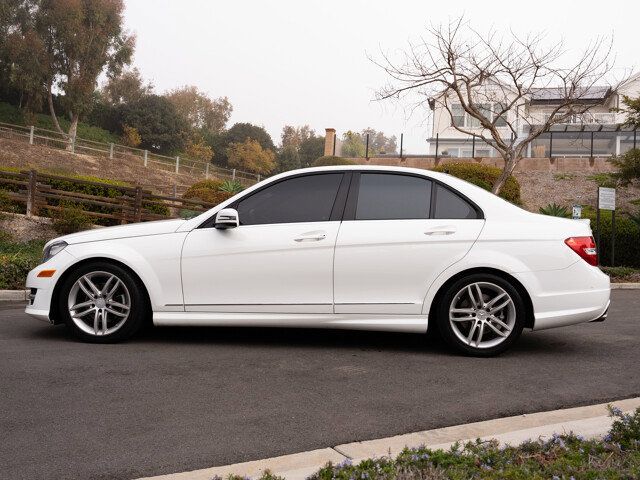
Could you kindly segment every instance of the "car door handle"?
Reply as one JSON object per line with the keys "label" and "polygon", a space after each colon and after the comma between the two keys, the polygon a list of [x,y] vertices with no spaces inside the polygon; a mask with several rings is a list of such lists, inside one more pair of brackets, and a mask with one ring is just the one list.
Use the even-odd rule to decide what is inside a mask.
{"label": "car door handle", "polygon": [[311,232],[313,233],[303,234],[300,236],[295,238],[294,241],[299,242],[320,241],[325,239],[327,235],[325,233]]}
{"label": "car door handle", "polygon": [[433,236],[436,235],[450,235],[456,233],[456,229],[455,226],[444,226],[440,227],[435,227],[424,232],[425,235]]}

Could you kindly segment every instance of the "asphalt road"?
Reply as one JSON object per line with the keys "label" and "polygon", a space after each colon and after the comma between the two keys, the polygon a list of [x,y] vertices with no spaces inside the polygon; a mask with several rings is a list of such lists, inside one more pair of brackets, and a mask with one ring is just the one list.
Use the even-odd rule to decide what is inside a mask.
{"label": "asphalt road", "polygon": [[495,359],[463,358],[417,335],[338,331],[239,329],[156,329],[131,342],[117,345],[88,345],[69,339],[64,327],[51,327],[25,316],[16,306],[0,306],[0,478],[77,479],[128,478],[202,468],[408,432],[516,414],[601,402],[640,395],[640,291],[614,291],[609,319],[604,323],[587,324],[523,335],[513,350]]}

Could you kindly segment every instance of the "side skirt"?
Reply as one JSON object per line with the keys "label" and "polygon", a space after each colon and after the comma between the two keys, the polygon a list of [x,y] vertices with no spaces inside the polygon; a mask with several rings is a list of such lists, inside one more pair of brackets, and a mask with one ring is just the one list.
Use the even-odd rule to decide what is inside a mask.
{"label": "side skirt", "polygon": [[305,328],[325,328],[380,331],[417,333],[426,333],[428,320],[426,315],[353,314],[321,314],[279,313],[220,313],[198,312],[153,312],[153,323],[157,326],[223,326],[246,327],[282,327]]}

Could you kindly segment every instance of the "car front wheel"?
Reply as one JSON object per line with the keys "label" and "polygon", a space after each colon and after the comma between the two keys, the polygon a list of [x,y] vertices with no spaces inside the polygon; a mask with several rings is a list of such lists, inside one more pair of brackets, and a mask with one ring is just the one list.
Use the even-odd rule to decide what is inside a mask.
{"label": "car front wheel", "polygon": [[149,310],[140,282],[122,267],[105,262],[96,262],[84,265],[75,270],[66,279],[59,292],[58,307],[64,322],[74,335],[85,341],[96,343],[109,343],[123,340],[135,334],[143,324]]}
{"label": "car front wheel", "polygon": [[448,287],[438,308],[438,328],[443,337],[451,346],[464,353],[477,356],[491,356],[503,352],[515,342],[523,330],[526,313],[524,303],[518,291],[507,281],[501,277],[490,274],[473,274],[458,280]]}

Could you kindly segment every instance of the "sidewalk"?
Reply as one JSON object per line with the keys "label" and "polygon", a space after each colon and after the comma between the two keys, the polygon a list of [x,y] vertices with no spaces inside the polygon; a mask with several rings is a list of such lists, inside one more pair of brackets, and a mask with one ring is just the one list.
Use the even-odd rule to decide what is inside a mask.
{"label": "sidewalk", "polygon": [[[516,445],[526,440],[549,437],[554,433],[572,432],[590,439],[607,433],[613,420],[609,416],[605,404],[595,405],[515,416],[406,434],[397,436],[346,444],[283,456],[192,471],[144,478],[139,480],[209,480],[215,476],[225,478],[230,474],[251,477],[260,476],[263,471],[268,469],[274,474],[284,477],[288,480],[302,480],[318,470],[328,462],[339,463],[349,459],[355,464],[364,459],[389,455],[396,456],[405,447],[413,447],[424,445],[431,449],[447,449],[457,441],[461,442],[493,438],[504,444]],[[609,403],[626,412],[634,410],[640,406],[640,397]]]}

